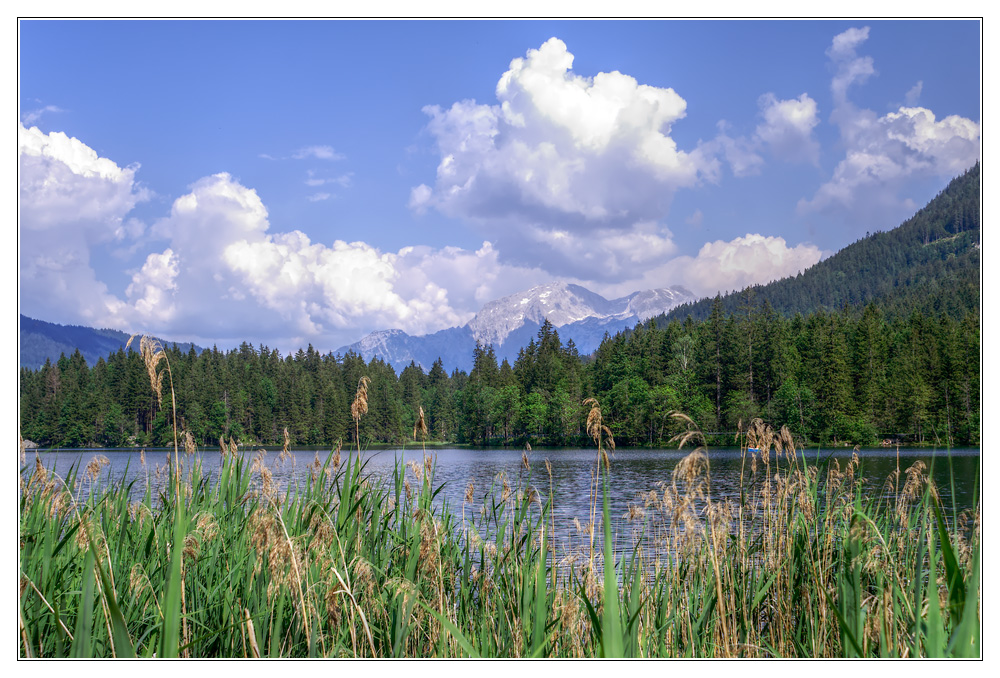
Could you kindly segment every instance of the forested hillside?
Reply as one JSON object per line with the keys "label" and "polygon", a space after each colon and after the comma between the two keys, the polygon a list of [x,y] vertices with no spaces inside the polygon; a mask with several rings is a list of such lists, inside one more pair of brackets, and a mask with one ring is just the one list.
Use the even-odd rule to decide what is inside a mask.
{"label": "forested hillside", "polygon": [[[876,300],[891,318],[916,310],[932,315],[944,311],[956,319],[979,305],[980,279],[980,168],[979,163],[955,179],[925,207],[892,231],[872,233],[798,275],[751,288],[759,301],[766,301],[782,315],[807,314],[817,310],[838,310],[847,304],[860,305]],[[678,306],[656,320],[684,319],[688,314],[697,320],[707,318],[712,311],[713,299]],[[721,297],[722,309],[725,314],[738,312],[742,303],[742,292],[732,292]]]}
{"label": "forested hillside", "polygon": [[[176,391],[179,424],[202,446],[232,438],[246,445],[280,445],[286,428],[294,445],[354,444],[350,406],[361,376],[370,378],[368,413],[360,419],[361,443],[410,441],[417,412],[424,410],[431,440],[477,444],[586,444],[584,398],[596,396],[618,444],[666,444],[679,429],[671,412],[686,412],[718,444],[731,443],[737,427],[759,416],[776,427],[786,425],[800,441],[823,444],[876,444],[884,440],[942,446],[980,444],[979,170],[978,165],[952,183],[925,208],[895,231],[873,234],[796,277],[696,304],[604,340],[594,355],[583,360],[571,341],[565,344],[547,320],[513,362],[499,361],[492,346],[475,346],[472,370],[447,373],[439,359],[427,375],[413,363],[398,374],[382,360],[320,353],[309,347],[285,358],[273,349],[245,344],[229,352],[167,349]],[[80,352],[20,373],[21,435],[44,446],[166,445],[172,440],[168,393],[161,401],[154,396],[142,357],[119,350],[90,367]]]}

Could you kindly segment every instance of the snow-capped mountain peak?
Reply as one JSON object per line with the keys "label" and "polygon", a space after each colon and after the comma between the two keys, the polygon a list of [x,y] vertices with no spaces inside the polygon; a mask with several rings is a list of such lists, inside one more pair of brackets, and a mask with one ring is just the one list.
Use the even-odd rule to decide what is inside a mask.
{"label": "snow-capped mountain peak", "polygon": [[677,285],[668,288],[660,288],[636,292],[624,298],[627,302],[625,311],[628,315],[636,317],[643,321],[660,314],[680,304],[694,300],[694,295],[684,287]]}
{"label": "snow-capped mountain peak", "polygon": [[495,346],[499,358],[514,358],[521,347],[527,344],[545,320],[560,329],[559,334],[564,342],[573,339],[580,353],[588,353],[596,349],[605,333],[613,334],[688,301],[694,301],[693,295],[681,286],[641,291],[610,301],[604,297],[578,285],[562,282],[553,282],[510,295],[487,303],[467,325],[419,337],[411,336],[400,330],[385,330],[369,334],[357,343],[340,348],[339,352],[355,351],[368,360],[377,355],[400,370],[412,360],[426,369],[440,356],[449,370],[456,367],[468,370],[475,342]]}
{"label": "snow-capped mountain peak", "polygon": [[536,287],[495,300],[486,304],[468,325],[475,339],[485,344],[500,344],[514,330],[529,322],[540,324],[546,319],[555,326],[559,327],[594,316],[604,317],[612,314],[609,302],[604,298],[580,286],[561,282],[555,282]]}

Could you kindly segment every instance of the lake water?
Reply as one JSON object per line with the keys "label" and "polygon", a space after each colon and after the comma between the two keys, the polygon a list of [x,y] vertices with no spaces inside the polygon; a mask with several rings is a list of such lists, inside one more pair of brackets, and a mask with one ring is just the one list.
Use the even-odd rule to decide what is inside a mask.
{"label": "lake water", "polygon": [[[437,500],[445,500],[454,515],[478,511],[489,488],[502,488],[504,479],[514,491],[529,484],[545,501],[551,490],[556,543],[567,550],[587,539],[577,526],[589,523],[596,449],[539,449],[528,453],[530,473],[523,468],[521,450],[445,448],[427,451],[437,462],[434,484],[444,486]],[[886,481],[897,467],[903,472],[918,460],[930,467],[933,461],[935,480],[945,507],[961,510],[974,508],[979,496],[980,453],[978,449],[954,449],[949,452],[906,449],[895,449],[878,448],[860,450],[860,474],[865,480],[865,491],[874,495],[885,492]],[[643,521],[626,520],[630,505],[643,506],[643,494],[670,484],[674,468],[691,450],[632,448],[613,452],[609,480],[610,511],[615,523],[616,549],[624,547]],[[149,477],[154,486],[164,483],[164,474],[157,480],[155,467],[165,467],[169,450],[145,450],[146,467],[141,464],[138,450],[57,450],[38,452],[44,466],[64,477],[74,463],[83,468],[96,454],[106,456],[111,465],[102,472],[116,478],[127,472],[130,477]],[[710,449],[709,454],[712,499],[738,498],[743,458],[739,449]],[[368,463],[366,471],[376,478],[391,480],[396,461],[423,463],[423,453],[419,447],[361,452]],[[278,452],[270,451],[265,460],[282,488],[304,480],[317,450],[293,450],[294,458],[278,466]],[[810,465],[835,458],[843,469],[851,459],[851,449],[800,451]],[[206,473],[217,473],[222,458],[218,451],[204,450],[199,453]],[[30,474],[33,466],[30,450],[22,473]],[[471,481],[474,499],[471,505],[463,503]],[[411,485],[418,486],[410,469],[405,470]],[[324,462],[329,451],[318,451]],[[551,465],[551,487],[546,464]],[[248,460],[255,451],[249,450],[245,454]]]}

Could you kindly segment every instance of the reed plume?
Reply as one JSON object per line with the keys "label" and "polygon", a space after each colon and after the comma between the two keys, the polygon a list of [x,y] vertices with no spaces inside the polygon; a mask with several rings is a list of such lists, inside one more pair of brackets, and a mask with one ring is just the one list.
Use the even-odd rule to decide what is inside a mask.
{"label": "reed plume", "polygon": [[[148,335],[143,334],[140,338],[140,353],[146,367],[152,389],[156,393],[158,403],[162,398],[163,374],[167,375],[171,392],[172,420],[174,447],[174,465],[176,493],[179,501],[180,495],[179,452],[177,425],[177,416],[176,399],[169,360],[161,344],[156,340]],[[132,334],[125,345],[125,351],[127,352],[132,342],[138,334]],[[157,370],[160,362],[165,363],[165,370]]]}
{"label": "reed plume", "polygon": [[351,406],[351,415],[355,422],[356,428],[356,441],[358,448],[360,453],[360,443],[359,426],[360,418],[368,412],[368,387],[370,383],[370,379],[366,376],[362,376],[359,381],[354,401]]}

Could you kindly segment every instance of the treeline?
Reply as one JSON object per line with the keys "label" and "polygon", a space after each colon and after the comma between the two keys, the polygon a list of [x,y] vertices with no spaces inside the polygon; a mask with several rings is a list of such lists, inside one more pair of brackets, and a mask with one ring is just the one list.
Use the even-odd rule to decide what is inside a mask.
{"label": "treeline", "polygon": [[[775,426],[785,425],[804,443],[873,445],[883,440],[940,445],[978,445],[980,440],[980,325],[978,305],[960,315],[914,313],[890,318],[877,304],[785,318],[747,290],[736,313],[725,313],[718,297],[707,320],[647,324],[605,340],[593,356],[581,357],[571,342],[564,346],[555,328],[547,322],[512,364],[498,361],[492,347],[476,347],[472,372],[447,373],[438,359],[428,373],[412,364],[398,375],[384,361],[317,353],[311,346],[283,358],[277,350],[245,344],[231,352],[166,349],[173,376],[179,427],[190,432],[199,445],[217,445],[220,438],[232,438],[247,445],[280,445],[286,428],[294,445],[354,445],[355,432],[349,409],[361,376],[369,377],[369,411],[360,421],[361,444],[408,442],[420,407],[424,410],[429,440],[475,444],[586,444],[584,398],[596,396],[618,444],[664,444],[681,429],[671,412],[686,412],[718,444],[730,443],[738,426],[758,416]],[[20,373],[21,435],[45,447],[168,445],[172,440],[170,396],[166,387],[162,402],[153,394],[141,355],[120,350],[90,368],[80,353]]]}

